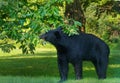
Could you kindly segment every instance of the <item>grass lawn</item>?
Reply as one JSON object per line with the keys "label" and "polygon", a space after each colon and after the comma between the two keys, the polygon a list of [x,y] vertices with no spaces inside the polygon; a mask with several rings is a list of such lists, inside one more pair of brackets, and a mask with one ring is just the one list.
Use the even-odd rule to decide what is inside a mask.
{"label": "grass lawn", "polygon": [[[0,83],[56,83],[59,79],[59,74],[57,65],[56,50],[51,46],[44,46],[46,47],[41,46],[40,47],[36,49],[36,51],[34,55],[33,54],[29,54],[25,55],[20,53],[22,52],[18,49],[14,50],[10,53],[4,53],[0,51]],[[95,82],[102,83],[119,83],[120,81],[120,54],[119,50],[111,50],[111,52],[110,57],[108,70],[107,75],[107,79],[105,80],[98,80],[97,77],[94,67],[91,63],[92,62],[84,62],[83,65],[83,77],[85,77],[81,80],[77,81],[73,80],[75,79],[74,70],[70,63],[69,67],[70,65],[69,71],[69,75],[68,79],[70,79],[64,83],[97,83]]]}

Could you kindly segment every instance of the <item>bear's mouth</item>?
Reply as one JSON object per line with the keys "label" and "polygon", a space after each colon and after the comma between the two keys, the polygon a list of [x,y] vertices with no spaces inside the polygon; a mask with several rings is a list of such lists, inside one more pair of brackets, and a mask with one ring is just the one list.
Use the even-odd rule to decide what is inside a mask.
{"label": "bear's mouth", "polygon": [[42,35],[38,38],[42,39],[41,43],[43,46],[46,45],[46,36],[44,35]]}
{"label": "bear's mouth", "polygon": [[41,43],[43,46],[46,45],[47,42],[46,41],[42,41]]}

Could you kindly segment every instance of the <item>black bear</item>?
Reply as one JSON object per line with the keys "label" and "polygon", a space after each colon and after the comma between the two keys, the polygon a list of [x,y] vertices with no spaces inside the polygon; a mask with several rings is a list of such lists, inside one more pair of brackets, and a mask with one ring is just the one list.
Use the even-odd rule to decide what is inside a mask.
{"label": "black bear", "polygon": [[49,42],[55,46],[57,51],[58,66],[60,74],[61,79],[60,82],[67,80],[68,70],[69,69],[68,64],[71,63],[74,67],[75,71],[76,79],[81,79],[82,77],[82,63],[84,60],[91,61],[94,65],[99,79],[105,79],[106,77],[106,73],[108,64],[109,54],[109,48],[107,44],[103,41],[97,37],[91,34],[88,34],[80,32],[79,35],[68,36],[68,35],[63,32],[61,27],[58,28],[53,30],[51,30],[40,36],[40,39],[44,39],[44,40]]}

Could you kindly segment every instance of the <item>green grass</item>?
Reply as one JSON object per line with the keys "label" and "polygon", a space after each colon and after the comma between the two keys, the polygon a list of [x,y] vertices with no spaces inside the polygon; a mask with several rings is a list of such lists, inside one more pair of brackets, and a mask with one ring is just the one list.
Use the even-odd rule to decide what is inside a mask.
{"label": "green grass", "polygon": [[12,77],[14,76],[0,76],[0,83],[57,83],[58,82],[58,78],[56,78],[50,77],[52,78],[44,77],[28,77],[18,76]]}
{"label": "green grass", "polygon": [[[41,77],[43,76],[39,77],[30,77],[16,76],[17,77],[9,76],[0,76],[0,83],[57,83],[59,79],[60,78],[52,77]],[[118,78],[113,78],[109,79],[109,78],[105,80],[99,80],[92,78],[84,78],[86,79],[78,80],[70,80],[63,82],[66,83],[119,83],[120,81],[120,79]]]}
{"label": "green grass", "polygon": [[[0,51],[0,83],[56,83],[59,79],[59,74],[57,64],[56,51],[54,47],[50,46],[44,46],[46,47],[41,46],[40,47],[36,49],[36,51],[34,55],[33,54],[29,54],[25,55],[26,54],[21,54],[21,51],[18,49],[14,50],[10,53],[4,53]],[[83,65],[83,79],[79,81],[73,80],[75,79],[74,70],[71,64],[68,66],[70,66],[69,71],[69,75],[68,79],[70,79],[64,83],[97,83],[95,82],[102,83],[116,83],[120,82],[120,54],[119,50],[111,50],[110,58],[109,63],[109,65],[107,73],[107,79],[105,80],[98,80],[97,77],[94,67],[91,62],[84,62]]]}

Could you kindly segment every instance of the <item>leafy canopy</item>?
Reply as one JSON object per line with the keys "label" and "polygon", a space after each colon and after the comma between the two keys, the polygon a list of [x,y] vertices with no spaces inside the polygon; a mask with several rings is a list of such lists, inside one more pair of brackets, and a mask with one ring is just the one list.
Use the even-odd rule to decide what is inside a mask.
{"label": "leafy canopy", "polygon": [[[28,52],[34,53],[35,47],[39,42],[39,34],[43,32],[47,32],[48,30],[53,29],[59,26],[63,26],[64,28],[64,32],[70,35],[78,33],[77,32],[77,28],[74,27],[79,26],[81,26],[82,25],[78,22],[73,20],[74,25],[70,25],[66,23],[65,24],[65,19],[67,20],[69,20],[65,18],[63,14],[63,10],[65,5],[65,2],[68,3],[72,2],[72,0],[35,0],[0,0],[0,36],[1,34],[0,43],[0,47],[3,51],[8,52],[13,49],[15,48],[15,43],[17,43],[21,46],[18,47],[23,50],[21,51],[24,53],[30,53]],[[11,41],[12,39],[13,43],[9,41]],[[69,29],[66,28],[70,27],[69,28]]]}

